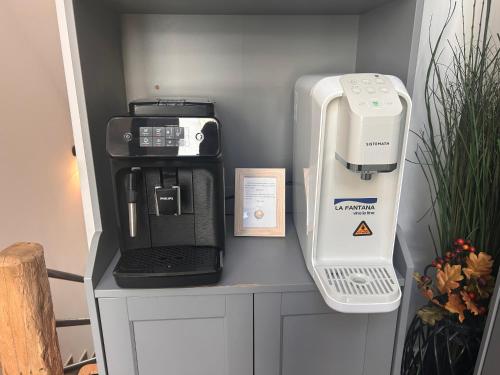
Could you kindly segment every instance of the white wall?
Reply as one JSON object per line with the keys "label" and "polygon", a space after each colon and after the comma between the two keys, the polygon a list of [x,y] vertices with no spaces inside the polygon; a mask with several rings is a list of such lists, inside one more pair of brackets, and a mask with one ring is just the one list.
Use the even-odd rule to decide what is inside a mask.
{"label": "white wall", "polygon": [[[87,252],[76,161],[70,151],[73,144],[55,10],[54,0],[3,0],[0,15],[0,112],[1,116],[0,137],[0,208],[0,250],[15,241],[35,241],[44,245],[46,263],[48,267],[84,275]],[[82,283],[78,284],[61,281],[51,281],[51,288],[56,318],[88,317]],[[93,352],[89,326],[58,329],[59,338],[64,361],[71,352],[76,360],[85,348]]]}
{"label": "white wall", "polygon": [[[427,215],[421,222],[417,222],[430,206],[430,198],[426,182],[419,166],[406,162],[405,173],[398,222],[405,231],[409,246],[415,259],[417,271],[421,271],[434,257],[434,250],[427,226],[432,222],[432,215]],[[430,58],[429,38],[434,44],[446,19],[450,3],[444,0],[426,0],[424,4],[418,61],[413,94],[413,110],[411,128],[417,132],[422,129],[426,121],[426,111],[424,101],[425,77]],[[458,0],[454,17],[445,34],[445,38],[454,38],[456,33],[462,34],[461,4]],[[500,32],[500,0],[493,0],[494,8],[491,23],[493,32]],[[416,161],[414,153],[416,149],[416,135],[410,135],[408,146],[407,159]],[[472,8],[473,0],[464,0],[464,9],[465,17],[470,21],[472,14]],[[449,55],[445,54],[441,58],[444,65],[449,59]],[[415,301],[418,305],[422,300]]]}

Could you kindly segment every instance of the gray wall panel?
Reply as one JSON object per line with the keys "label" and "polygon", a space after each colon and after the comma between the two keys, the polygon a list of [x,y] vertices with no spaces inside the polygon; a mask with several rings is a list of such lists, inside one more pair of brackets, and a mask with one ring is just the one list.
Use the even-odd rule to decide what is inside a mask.
{"label": "gray wall panel", "polygon": [[138,321],[139,320],[179,319],[186,319],[204,317],[208,316],[213,317],[224,317],[226,311],[225,296],[175,296],[173,297],[159,297],[143,298],[133,297],[127,299],[130,320]]}
{"label": "gray wall panel", "polygon": [[377,314],[372,314],[368,315],[368,321],[366,335],[366,347],[364,359],[364,366],[363,375],[384,374],[390,374],[394,347],[394,341],[396,329],[396,323],[398,316],[398,310],[389,313]]}
{"label": "gray wall panel", "polygon": [[[363,362],[365,346],[365,332],[367,328],[367,316],[358,314],[335,314],[297,315],[283,317],[282,330],[282,375],[302,375],[306,374],[323,375],[340,374],[359,375],[363,374]],[[371,375],[386,375],[373,372]]]}
{"label": "gray wall panel", "polygon": [[124,13],[157,13],[180,14],[357,14],[361,13],[392,0],[310,0],[306,1],[300,0],[282,0],[278,1],[260,0],[254,0],[250,1],[246,0],[212,0],[208,1],[204,0],[143,0],[139,1],[135,0],[106,0],[118,10]]}
{"label": "gray wall panel", "polygon": [[260,293],[254,295],[254,371],[255,375],[279,375],[281,372],[281,301],[282,293]]}
{"label": "gray wall panel", "polygon": [[226,339],[227,361],[228,375],[236,374],[241,375],[253,375],[254,358],[253,357],[253,329],[254,325],[253,318],[253,295],[249,294],[242,294],[240,295],[232,295],[226,296],[226,319],[225,323],[226,333]]}
{"label": "gray wall panel", "polygon": [[316,314],[322,313],[331,314],[340,314],[327,306],[323,298],[319,292],[315,291],[316,292],[303,292],[285,293],[282,295],[281,310],[282,315],[293,315]]}
{"label": "gray wall panel", "polygon": [[[104,302],[104,313],[100,310],[94,297],[93,291],[116,251],[117,241],[114,235],[115,224],[109,170],[109,164],[104,156],[104,131],[109,114],[122,110],[125,103],[124,84],[120,38],[121,32],[119,15],[95,2],[76,0],[67,0],[67,11],[74,13],[66,15],[71,33],[76,33],[83,85],[90,137],[94,165],[87,168],[94,167],[102,228],[104,233],[95,233],[91,243],[85,282],[93,335],[94,345],[100,373],[105,375],[106,365],[103,347],[101,325],[108,324],[110,315],[106,315],[114,305],[109,299]],[[124,353],[124,362],[111,362],[111,368],[118,368],[114,373],[126,375],[134,372],[128,372],[127,363],[128,356]],[[125,322],[118,319],[105,328],[109,338],[110,331],[114,331],[114,325]],[[99,322],[99,313],[103,314]],[[76,51],[71,52],[77,57]]]}
{"label": "gray wall panel", "polygon": [[500,360],[499,356],[500,352],[500,331],[499,310],[497,310],[496,318],[494,318],[494,325],[491,333],[491,337],[489,343],[485,359],[483,368],[482,375],[495,375],[499,373],[500,365]]}
{"label": "gray wall panel", "polygon": [[255,375],[301,375],[305,374],[324,375],[338,374],[361,375],[386,375],[390,373],[396,322],[398,311],[385,314],[344,314],[336,312],[327,307],[318,292],[310,292],[268,293],[256,294],[254,298],[254,327]]}
{"label": "gray wall panel", "polygon": [[101,320],[104,349],[105,351],[108,375],[137,375],[136,371],[135,350],[133,335],[133,329],[128,317],[126,299],[122,298],[102,298],[98,300]]}
{"label": "gray wall panel", "polygon": [[474,375],[492,375],[497,374],[500,366],[500,359],[499,355],[500,351],[500,282],[500,276],[496,282],[495,289],[490,302],[489,309],[489,313],[484,331],[480,350],[476,364]]}
{"label": "gray wall panel", "polygon": [[355,64],[358,24],[358,16],[270,16],[144,15],[124,15],[122,21],[124,62],[127,96],[129,100],[143,97],[160,96],[196,96],[209,97],[216,101],[216,109],[223,126],[223,141],[227,186],[234,187],[234,167],[285,167],[290,171],[292,160],[292,107],[294,82],[303,74],[350,72],[354,70]]}
{"label": "gray wall panel", "polygon": [[198,319],[188,319],[133,322],[136,341],[138,367],[140,375],[159,374],[180,374],[187,375],[210,374],[227,374],[225,352],[224,318],[202,318]]}
{"label": "gray wall panel", "polygon": [[417,0],[405,0],[401,1],[394,1],[383,6],[372,10],[360,16],[358,55],[357,55],[356,70],[360,72],[375,72],[386,74],[396,75],[406,83],[408,76],[409,63],[413,39],[414,19]]}
{"label": "gray wall panel", "polygon": [[167,373],[189,375],[208,374],[233,375],[253,375],[253,298],[251,294],[225,296],[194,296],[161,298],[159,303],[155,303],[151,298],[133,298],[129,306],[132,314],[128,317],[133,323],[134,341],[137,352],[137,363],[139,374],[143,375]]}
{"label": "gray wall panel", "polygon": [[97,266],[103,268],[111,261],[117,247],[117,240],[114,235],[116,226],[109,160],[106,155],[105,144],[106,123],[112,115],[123,113],[127,110],[125,92],[121,46],[121,27],[119,15],[95,1],[74,0],[75,20],[85,96],[97,188],[102,226],[107,238],[111,238],[115,245],[111,247],[108,242],[105,247],[99,249]]}

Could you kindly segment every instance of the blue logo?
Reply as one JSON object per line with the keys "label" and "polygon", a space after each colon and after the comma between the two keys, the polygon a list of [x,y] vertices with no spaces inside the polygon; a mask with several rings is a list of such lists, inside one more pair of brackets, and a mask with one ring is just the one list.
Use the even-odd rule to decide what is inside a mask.
{"label": "blue logo", "polygon": [[345,202],[352,202],[364,204],[373,204],[377,202],[377,198],[335,198],[334,201],[334,205]]}

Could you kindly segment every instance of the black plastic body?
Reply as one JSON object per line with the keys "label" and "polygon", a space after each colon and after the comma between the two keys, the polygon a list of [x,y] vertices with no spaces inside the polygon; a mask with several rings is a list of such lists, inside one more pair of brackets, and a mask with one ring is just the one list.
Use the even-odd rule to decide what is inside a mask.
{"label": "black plastic body", "polygon": [[156,206],[158,215],[180,215],[181,213],[180,206],[181,208],[181,200],[179,192],[180,188],[177,186],[167,186],[160,188],[156,189],[155,193]]}
{"label": "black plastic body", "polygon": [[[198,155],[178,155],[180,147],[138,147],[138,134],[140,126],[175,126],[184,121],[177,117],[131,117],[115,117],[108,122],[107,149],[110,158],[120,247],[122,256],[114,272],[117,283],[120,287],[134,288],[165,287],[199,285],[214,283],[220,279],[225,236],[224,187],[224,174],[220,136],[220,125],[216,119],[205,119],[207,125],[202,127],[203,140],[196,149]],[[180,186],[180,215],[166,210],[158,215],[154,190],[158,187]],[[130,200],[130,189],[135,188],[137,235],[132,238],[129,234],[129,211],[127,205]],[[127,133],[132,134],[131,139],[123,135]],[[134,179],[129,175],[134,171]],[[171,257],[174,252],[177,258]],[[196,253],[201,257],[196,259]]]}
{"label": "black plastic body", "polygon": [[169,116],[192,117],[214,117],[214,103],[209,101],[197,100],[185,100],[162,98],[158,98],[156,99],[148,99],[136,100],[129,103],[129,111],[131,115],[138,116]]}
{"label": "black plastic body", "polygon": [[[107,126],[107,132],[106,147],[108,155],[112,158],[119,159],[147,158],[156,159],[164,158],[171,160],[173,159],[186,160],[187,156],[179,156],[181,146],[177,143],[170,147],[140,147],[140,141],[141,137],[140,128],[149,128],[162,127],[170,129],[181,128],[179,117],[147,116],[136,117],[132,116],[124,116],[111,118]],[[193,162],[204,160],[222,159],[222,154],[220,136],[220,125],[214,117],[212,122],[210,117],[201,130],[193,132],[203,134],[203,139],[196,150],[191,156]],[[174,141],[179,142],[193,136],[193,134],[185,133],[182,139],[168,139]],[[191,139],[192,143],[197,140]]]}
{"label": "black plastic body", "polygon": [[137,199],[137,172],[133,171],[132,171],[126,175],[126,185],[125,189],[128,203],[136,203]]}

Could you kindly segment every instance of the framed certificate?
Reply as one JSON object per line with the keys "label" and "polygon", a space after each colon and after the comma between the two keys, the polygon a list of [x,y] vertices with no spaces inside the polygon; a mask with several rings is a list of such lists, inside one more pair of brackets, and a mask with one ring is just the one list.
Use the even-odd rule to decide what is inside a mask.
{"label": "framed certificate", "polygon": [[236,168],[235,173],[235,227],[234,231],[235,236],[244,236],[281,237],[285,236],[285,169],[266,169]]}

